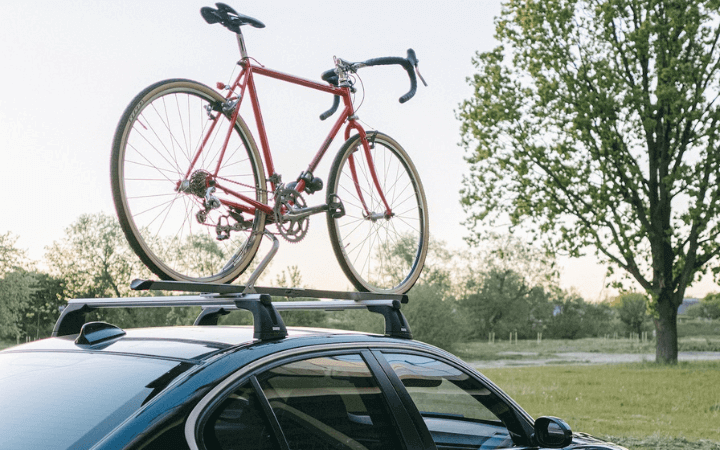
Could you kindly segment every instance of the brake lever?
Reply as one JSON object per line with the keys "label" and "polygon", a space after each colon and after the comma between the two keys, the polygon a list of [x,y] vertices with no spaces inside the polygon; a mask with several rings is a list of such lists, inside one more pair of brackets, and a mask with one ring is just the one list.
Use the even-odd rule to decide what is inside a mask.
{"label": "brake lever", "polygon": [[415,71],[419,78],[422,82],[425,87],[429,86],[428,85],[422,76],[419,71],[419,69],[417,65],[415,65]]}
{"label": "brake lever", "polygon": [[407,58],[406,58],[414,68],[417,75],[420,79],[425,87],[429,86],[428,85],[422,76],[419,71],[418,64],[419,66],[419,60],[416,55],[415,51],[411,48],[407,50]]}

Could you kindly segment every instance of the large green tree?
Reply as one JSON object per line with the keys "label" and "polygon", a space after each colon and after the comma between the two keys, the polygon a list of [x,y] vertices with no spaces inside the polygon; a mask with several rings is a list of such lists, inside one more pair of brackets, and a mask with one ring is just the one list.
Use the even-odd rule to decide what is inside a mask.
{"label": "large green tree", "polygon": [[67,298],[118,297],[127,296],[130,292],[129,285],[133,278],[143,274],[147,277],[149,273],[132,251],[126,241],[116,217],[102,213],[82,215],[65,230],[65,236],[62,240],[54,242],[47,250],[46,259],[53,275],[64,280]]}
{"label": "large green tree", "polygon": [[470,80],[475,94],[462,104],[458,113],[471,172],[465,179],[461,198],[469,215],[468,225],[477,230],[477,225],[504,221],[522,226],[550,248],[577,256],[590,247],[611,267],[620,267],[627,278],[634,279],[649,294],[656,317],[657,362],[677,362],[677,311],[688,285],[710,268],[718,275],[720,187],[719,111],[720,36],[718,0],[508,0],[496,22],[496,36],[502,45],[474,58],[477,72]]}

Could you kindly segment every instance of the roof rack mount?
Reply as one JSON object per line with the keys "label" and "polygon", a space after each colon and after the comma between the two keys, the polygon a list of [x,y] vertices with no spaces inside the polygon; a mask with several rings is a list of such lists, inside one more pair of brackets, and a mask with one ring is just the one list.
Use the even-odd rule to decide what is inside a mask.
{"label": "roof rack mount", "polygon": [[[385,334],[397,338],[411,339],[412,335],[406,319],[400,310],[401,303],[408,303],[407,295],[367,293],[291,288],[255,287],[256,293],[246,293],[245,286],[203,283],[143,280],[138,279],[131,282],[131,288],[136,291],[147,290],[167,290],[201,293],[197,295],[88,299],[78,299],[70,300],[55,325],[52,336],[62,336],[80,333],[87,313],[101,308],[162,307],[199,306],[204,308],[195,321],[195,325],[216,325],[220,316],[227,314],[232,311],[241,309],[249,311],[253,314],[255,339],[264,340],[280,339],[287,336],[286,327],[278,311],[287,310],[323,310],[332,311],[363,308],[382,315],[385,320]],[[324,300],[272,302],[272,295],[293,298],[342,299],[340,300]]]}

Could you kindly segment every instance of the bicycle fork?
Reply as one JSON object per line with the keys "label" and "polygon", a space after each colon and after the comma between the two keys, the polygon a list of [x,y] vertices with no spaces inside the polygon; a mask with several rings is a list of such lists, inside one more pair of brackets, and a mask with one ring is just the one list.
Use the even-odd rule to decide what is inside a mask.
{"label": "bicycle fork", "polygon": [[[374,186],[385,208],[385,212],[377,212],[371,211],[366,202],[360,184],[355,162],[355,154],[348,155],[348,165],[350,169],[354,185],[360,201],[365,212],[365,219],[375,222],[379,219],[390,219],[394,215],[386,199],[378,178],[371,152],[370,142],[364,129],[351,121],[346,130],[346,141],[349,137],[350,129],[357,130],[362,145],[363,151]],[[372,135],[370,139],[374,145],[374,140],[377,134],[376,132],[371,132]]]}

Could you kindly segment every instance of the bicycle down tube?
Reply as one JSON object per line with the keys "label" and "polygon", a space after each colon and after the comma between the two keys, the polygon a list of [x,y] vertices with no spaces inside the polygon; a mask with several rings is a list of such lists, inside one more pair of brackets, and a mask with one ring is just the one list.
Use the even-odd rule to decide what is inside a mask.
{"label": "bicycle down tube", "polygon": [[[353,108],[349,88],[326,85],[255,65],[246,60],[239,63],[243,68],[231,86],[225,98],[227,102],[235,101],[230,123],[234,124],[238,117],[242,101],[247,90],[255,118],[267,174],[272,190],[276,190],[276,183],[272,176],[276,173],[257,95],[253,75],[257,74],[339,96],[343,99],[344,107],[343,111],[307,168],[307,172],[313,173],[344,123],[348,121],[345,132],[345,140],[349,138],[352,130],[356,130],[360,136],[365,156],[374,186],[385,207],[384,215],[389,216],[393,213],[387,202],[376,173],[365,130],[352,118]],[[226,205],[252,215],[257,208],[269,215],[273,213],[273,208],[235,191],[222,183],[217,178],[233,128],[229,127],[213,177],[216,187],[228,195],[238,198],[248,205],[244,205],[222,198],[218,200]],[[219,119],[218,115],[213,121],[201,145],[194,156],[184,178],[188,179]],[[365,213],[369,216],[373,214],[367,206],[362,193],[352,155],[349,162],[354,183]],[[303,192],[305,188],[305,180],[300,179],[296,187],[297,192]],[[239,94],[235,93],[239,88]]]}

